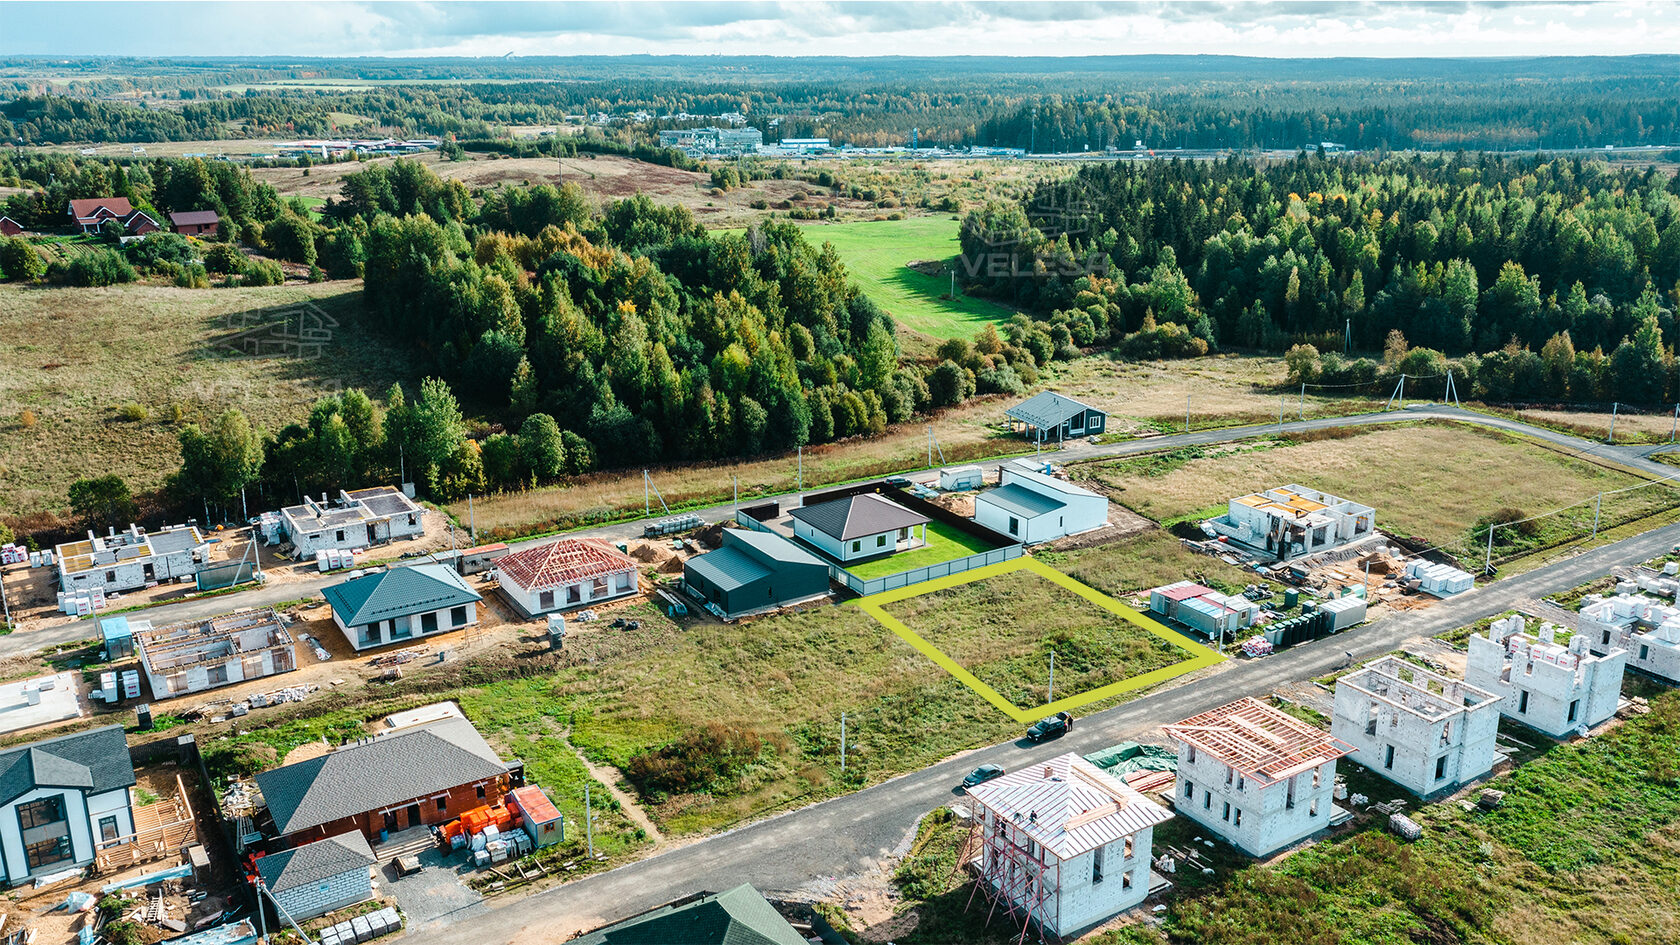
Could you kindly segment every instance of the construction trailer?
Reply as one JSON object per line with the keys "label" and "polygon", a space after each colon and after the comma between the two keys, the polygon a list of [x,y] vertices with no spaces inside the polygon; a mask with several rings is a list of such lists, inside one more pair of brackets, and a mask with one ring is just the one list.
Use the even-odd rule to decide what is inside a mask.
{"label": "construction trailer", "polygon": [[330,504],[325,492],[318,501],[306,495],[302,504],[283,508],[276,516],[264,515],[258,519],[259,533],[268,544],[291,543],[298,558],[313,557],[317,551],[357,549],[423,535],[425,510],[396,487],[381,486],[357,490],[340,490],[338,505]]}
{"label": "construction trailer", "polygon": [[1182,624],[1211,638],[1224,633],[1231,633],[1253,626],[1261,611],[1257,604],[1239,595],[1227,595],[1191,581],[1180,581],[1151,589],[1149,593],[1151,612]]}
{"label": "construction trailer", "polygon": [[557,808],[539,786],[525,785],[513,789],[508,796],[507,807],[517,815],[520,824],[539,849],[564,841],[564,826],[563,819]]}
{"label": "construction trailer", "polygon": [[147,533],[132,523],[127,530],[119,532],[112,528],[105,537],[89,531],[87,539],[58,545],[55,549],[61,591],[68,594],[84,591],[121,592],[139,589],[158,583],[192,577],[208,561],[209,543],[195,526],[187,525],[168,526],[157,532]]}
{"label": "construction trailer", "polygon": [[1612,717],[1618,707],[1622,680],[1627,662],[1627,651],[1611,646],[1602,656],[1590,653],[1588,634],[1574,633],[1564,646],[1556,642],[1557,627],[1543,622],[1534,636],[1528,633],[1525,617],[1514,614],[1491,623],[1486,635],[1473,634],[1469,637],[1466,682],[1502,696],[1502,714],[1556,739],[1586,731]]}
{"label": "construction trailer", "polygon": [[1428,670],[1395,656],[1386,656],[1340,678],[1336,683],[1332,735],[1354,748],[1351,759],[1423,798],[1444,793],[1490,773],[1496,761],[1496,743],[1502,698],[1497,694]]}
{"label": "construction trailer", "polygon": [[294,642],[279,614],[272,607],[240,611],[202,620],[173,623],[153,628],[149,620],[130,620],[135,648],[155,700],[169,699],[222,686],[292,671],[297,668]]}
{"label": "construction trailer", "polygon": [[1163,728],[1179,748],[1174,794],[1176,810],[1251,856],[1265,857],[1331,826],[1333,817],[1352,816],[1333,805],[1336,760],[1354,750],[1352,746],[1262,701],[1249,697]]}
{"label": "construction trailer", "polygon": [[1153,827],[1172,818],[1174,814],[1076,754],[1068,753],[968,789],[976,811],[979,848],[977,890],[989,899],[988,916],[1000,910],[1022,924],[1022,940],[1035,925],[1042,937],[1065,941],[1142,903],[1151,891],[1151,855]]}
{"label": "construction trailer", "polygon": [[1229,500],[1227,514],[1204,523],[1208,530],[1253,550],[1284,561],[1329,550],[1368,538],[1375,534],[1375,514],[1373,508],[1308,487],[1293,484]]}
{"label": "construction trailer", "polygon": [[1613,597],[1589,596],[1580,607],[1578,633],[1586,637],[1588,650],[1596,655],[1607,655],[1616,649],[1627,653],[1627,666],[1671,683],[1680,683],[1680,609],[1664,601],[1622,590]]}
{"label": "construction trailer", "polygon": [[955,466],[939,469],[939,489],[947,491],[963,491],[981,488],[984,481],[983,469],[977,465]]}

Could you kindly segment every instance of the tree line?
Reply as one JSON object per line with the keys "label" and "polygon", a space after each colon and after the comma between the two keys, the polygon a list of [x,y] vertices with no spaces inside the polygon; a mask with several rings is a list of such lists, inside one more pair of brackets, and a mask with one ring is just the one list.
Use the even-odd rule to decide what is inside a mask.
{"label": "tree line", "polygon": [[[1490,398],[1656,401],[1680,393],[1667,374],[1678,332],[1674,312],[1680,297],[1680,182],[1654,168],[1621,168],[1580,160],[1458,155],[1335,160],[1305,154],[1279,163],[1166,161],[1087,167],[1070,179],[1042,184],[1018,204],[993,204],[966,215],[960,233],[968,289],[1021,305],[1083,344],[1120,344],[1135,354],[1185,355],[1224,346],[1282,352],[1299,343],[1338,360],[1348,351],[1380,349],[1395,330],[1423,350],[1471,358],[1488,370],[1476,376]],[[1540,385],[1532,363],[1546,350],[1573,366]]]}

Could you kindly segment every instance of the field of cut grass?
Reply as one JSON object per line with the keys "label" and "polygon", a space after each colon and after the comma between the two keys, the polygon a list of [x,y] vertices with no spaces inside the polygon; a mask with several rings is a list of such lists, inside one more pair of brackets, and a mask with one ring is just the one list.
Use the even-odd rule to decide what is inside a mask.
{"label": "field of cut grass", "polygon": [[[1542,519],[1527,529],[1499,529],[1495,536],[1495,557],[1546,546],[1591,529],[1595,494],[1629,487],[1645,481],[1629,472],[1603,466],[1526,439],[1463,425],[1433,422],[1337,431],[1333,437],[1304,441],[1276,438],[1075,467],[1074,476],[1109,488],[1113,499],[1156,521],[1170,523],[1221,515],[1228,498],[1291,483],[1319,489],[1375,507],[1379,529],[1480,558],[1488,521],[1530,516],[1573,505],[1568,512]],[[1656,514],[1680,504],[1680,494],[1668,485],[1655,485],[1606,500],[1602,524],[1616,524]]]}
{"label": "field of cut grass", "polygon": [[[137,492],[159,487],[179,466],[177,433],[183,423],[205,423],[232,406],[243,410],[255,425],[271,432],[303,418],[316,398],[346,386],[359,386],[380,397],[394,380],[413,381],[405,374],[406,354],[357,328],[353,313],[359,303],[359,284],[334,282],[280,287],[194,290],[148,285],[95,288],[40,288],[0,285],[0,311],[5,313],[0,339],[0,514],[17,515],[64,508],[67,485],[82,477],[106,473],[120,473]],[[300,304],[315,305],[339,322],[333,342],[319,358],[246,357],[220,343],[240,330],[241,317],[276,317]],[[131,403],[143,409],[145,420],[120,420],[118,410]]]}
{"label": "field of cut grass", "polygon": [[930,521],[926,526],[927,544],[921,548],[848,567],[850,573],[867,580],[956,559],[990,550],[994,545],[937,521]]}
{"label": "field of cut grass", "polygon": [[1020,709],[1049,702],[1049,654],[1056,653],[1055,697],[1070,697],[1184,661],[1192,655],[1029,570],[1020,570],[883,605],[883,609]]}
{"label": "field of cut grass", "polygon": [[832,243],[852,276],[866,294],[903,325],[934,338],[971,338],[985,324],[1006,319],[1012,311],[990,301],[966,296],[951,297],[951,274],[925,275],[907,267],[906,263],[917,260],[938,260],[951,264],[961,251],[958,239],[959,221],[948,214],[899,220],[867,221],[805,226],[805,235],[812,244]]}

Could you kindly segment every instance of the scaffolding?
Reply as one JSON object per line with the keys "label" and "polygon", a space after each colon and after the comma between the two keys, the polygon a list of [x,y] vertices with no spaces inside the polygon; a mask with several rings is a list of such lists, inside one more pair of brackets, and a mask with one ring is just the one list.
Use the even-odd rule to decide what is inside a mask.
{"label": "scaffolding", "polygon": [[174,797],[132,809],[134,833],[98,843],[95,856],[96,870],[102,874],[179,854],[183,848],[197,839],[196,823],[188,795],[181,778],[177,774]]}
{"label": "scaffolding", "polygon": [[[1059,936],[1045,933],[1043,907],[1060,887],[1060,860],[1047,852],[1012,820],[983,808],[977,835],[980,861],[976,883],[965,909],[972,907],[976,895],[984,892],[989,903],[986,921],[988,926],[1001,904],[1011,921],[1018,917],[1021,923],[1018,945],[1024,945],[1028,933],[1036,921],[1043,937],[1060,941]],[[958,863],[973,853],[965,850]],[[977,836],[971,832],[971,842]]]}

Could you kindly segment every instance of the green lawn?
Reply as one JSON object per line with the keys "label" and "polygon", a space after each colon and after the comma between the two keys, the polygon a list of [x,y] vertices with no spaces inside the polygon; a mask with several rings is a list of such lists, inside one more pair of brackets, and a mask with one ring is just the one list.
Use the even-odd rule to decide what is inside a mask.
{"label": "green lawn", "polygon": [[846,568],[854,575],[865,580],[881,577],[920,567],[943,562],[990,550],[994,545],[940,522],[930,521],[926,527],[927,544],[922,548],[873,560]]}

